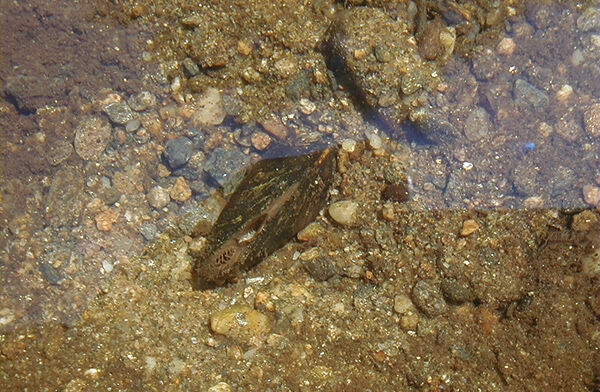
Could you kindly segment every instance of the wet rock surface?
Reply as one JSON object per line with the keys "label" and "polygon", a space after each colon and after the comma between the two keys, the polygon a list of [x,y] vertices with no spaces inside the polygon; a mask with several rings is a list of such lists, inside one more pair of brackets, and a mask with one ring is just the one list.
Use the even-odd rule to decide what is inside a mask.
{"label": "wet rock surface", "polygon": [[[599,194],[597,131],[599,64],[596,2],[435,2],[325,1],[304,3],[251,1],[245,8],[228,1],[174,4],[159,1],[75,3],[68,7],[58,2],[7,2],[0,57],[3,72],[0,111],[1,167],[0,296],[0,383],[7,390],[157,390],[168,384],[182,390],[355,389],[434,390],[598,390],[598,212]],[[304,231],[226,287],[195,292],[190,283],[194,252],[200,252],[234,185],[229,180],[242,164],[267,156],[284,156],[320,142],[342,144],[328,204]],[[193,153],[182,167],[173,169],[163,155],[168,141],[182,137],[193,141]],[[350,226],[334,222],[327,207],[341,201],[355,201],[357,217]],[[77,136],[79,123],[89,117],[103,119],[101,140]],[[335,35],[347,71],[341,73],[321,45]],[[249,328],[253,316],[268,320],[268,328]],[[211,328],[211,317],[224,311],[223,323]],[[396,54],[398,47],[416,59],[414,65]],[[415,64],[433,67],[437,75],[420,73]],[[119,102],[111,119],[103,107]],[[212,188],[231,187],[206,199]]]}

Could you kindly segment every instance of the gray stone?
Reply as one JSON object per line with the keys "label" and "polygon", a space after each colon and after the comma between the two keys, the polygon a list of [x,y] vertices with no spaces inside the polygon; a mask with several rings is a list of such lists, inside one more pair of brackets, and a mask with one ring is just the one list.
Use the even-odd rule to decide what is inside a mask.
{"label": "gray stone", "polygon": [[180,168],[184,166],[188,161],[192,155],[194,146],[192,141],[189,138],[182,136],[172,139],[167,142],[164,150],[163,155],[169,166],[172,170]]}
{"label": "gray stone", "polygon": [[529,83],[521,79],[517,79],[514,85],[513,91],[515,100],[518,106],[527,106],[531,105],[536,110],[540,110],[544,108],[549,103],[549,99],[547,95],[542,91]]}
{"label": "gray stone", "polygon": [[191,58],[188,57],[183,60],[182,64],[184,69],[188,76],[193,76],[199,73],[200,72],[200,68],[199,67]]}
{"label": "gray stone", "polygon": [[119,102],[115,102],[104,105],[103,110],[107,115],[112,122],[120,125],[124,125],[129,121],[134,119],[134,113],[127,103],[124,101]]}
{"label": "gray stone", "polygon": [[465,135],[469,141],[476,141],[481,139],[487,135],[491,126],[490,119],[489,115],[485,109],[481,107],[477,107],[470,113],[465,122],[464,127],[464,131]]}
{"label": "gray stone", "polygon": [[434,317],[444,313],[449,309],[439,289],[422,279],[421,281],[417,282],[412,291],[412,298],[413,302],[417,307],[420,310],[426,315],[430,317]]}
{"label": "gray stone", "polygon": [[236,183],[236,179],[240,180],[243,176],[243,172],[242,170],[248,161],[249,158],[242,152],[236,149],[231,150],[220,147],[216,147],[212,152],[204,165],[204,170],[209,174],[211,178],[224,188],[225,193],[228,193],[235,188]]}
{"label": "gray stone", "polygon": [[158,227],[153,223],[145,223],[140,226],[139,231],[145,239],[149,241],[155,238],[158,233]]}
{"label": "gray stone", "polygon": [[63,279],[55,268],[49,264],[45,263],[41,263],[38,267],[38,268],[42,274],[42,275],[47,282],[53,285],[58,285]]}

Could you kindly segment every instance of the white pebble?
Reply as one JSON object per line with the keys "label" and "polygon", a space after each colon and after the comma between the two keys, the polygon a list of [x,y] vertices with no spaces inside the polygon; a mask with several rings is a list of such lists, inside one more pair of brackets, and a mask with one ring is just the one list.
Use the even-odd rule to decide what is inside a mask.
{"label": "white pebble", "polygon": [[110,273],[113,269],[113,265],[107,260],[103,260],[102,263],[102,267],[106,273]]}
{"label": "white pebble", "polygon": [[348,138],[346,139],[344,139],[341,144],[343,150],[349,153],[355,152],[357,143],[355,140]]}
{"label": "white pebble", "polygon": [[233,390],[231,386],[228,384],[224,382],[219,382],[219,383],[213,386],[208,389],[208,392],[230,392]]}
{"label": "white pebble", "polygon": [[368,133],[366,134],[369,144],[370,148],[374,150],[378,150],[382,148],[383,142],[382,144],[382,139],[376,134],[372,133]]}
{"label": "white pebble", "polygon": [[316,109],[316,105],[313,102],[306,98],[301,98],[299,102],[300,106],[300,110],[303,114],[308,115],[312,114]]}
{"label": "white pebble", "polygon": [[557,100],[561,102],[565,102],[573,93],[573,87],[567,84],[565,84],[557,91],[556,96]]}
{"label": "white pebble", "polygon": [[344,225],[350,225],[354,223],[356,218],[356,214],[358,207],[357,202],[344,200],[336,202],[331,205],[328,210],[329,214],[333,220],[339,224]]}

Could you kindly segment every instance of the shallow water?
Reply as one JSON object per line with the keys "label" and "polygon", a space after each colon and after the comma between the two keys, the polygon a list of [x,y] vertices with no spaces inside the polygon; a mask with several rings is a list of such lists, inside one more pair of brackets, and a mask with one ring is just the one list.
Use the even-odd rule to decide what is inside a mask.
{"label": "shallow water", "polygon": [[[341,12],[354,12],[360,2],[248,3],[135,2],[122,5],[99,1],[95,4],[4,3],[1,8],[0,98],[2,257],[0,264],[0,377],[7,390],[99,390],[203,390],[297,390],[336,389],[591,390],[598,389],[598,211],[600,176],[598,172],[600,19],[597,1],[582,5],[497,2],[491,5],[445,2],[424,12],[413,3],[369,3],[377,12],[365,11],[364,25],[386,27],[361,29]],[[336,223],[327,206],[308,228],[234,283],[214,290],[194,291],[190,283],[191,250],[200,245],[244,166],[264,157],[301,153],[332,142],[342,145],[329,203],[351,201],[360,207],[348,225]],[[247,330],[242,321],[256,314],[236,312],[227,333],[213,326],[214,315],[234,304],[245,305],[265,316],[269,327]],[[332,22],[338,30],[364,33],[331,52]],[[435,38],[455,34],[452,50]],[[408,189],[409,200],[389,189]],[[396,54],[403,49],[419,67]],[[385,35],[393,29],[407,29],[402,35]],[[340,68],[331,63],[347,54]]]}

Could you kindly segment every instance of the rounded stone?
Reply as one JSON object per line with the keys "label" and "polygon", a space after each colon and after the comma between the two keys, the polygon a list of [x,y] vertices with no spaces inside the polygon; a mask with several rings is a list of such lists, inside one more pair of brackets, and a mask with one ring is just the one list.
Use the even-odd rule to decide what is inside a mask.
{"label": "rounded stone", "polygon": [[89,117],[80,122],[76,129],[75,139],[74,144],[76,153],[84,160],[95,160],[99,158],[108,145],[112,134],[112,129],[106,121],[98,117]]}
{"label": "rounded stone", "polygon": [[195,126],[204,125],[215,126],[221,124],[225,118],[226,114],[227,114],[223,105],[223,101],[220,92],[214,88],[208,88],[203,95],[198,101],[196,106],[197,108],[192,117],[192,121]]}
{"label": "rounded stone", "polygon": [[157,209],[161,209],[165,207],[170,201],[170,197],[169,193],[166,189],[162,187],[157,185],[150,189],[147,195],[148,202],[153,208]]}
{"label": "rounded stone", "polygon": [[182,136],[169,140],[166,144],[163,154],[169,166],[173,170],[182,167],[186,164],[192,155],[193,151],[193,142],[189,138]]}
{"label": "rounded stone", "polygon": [[412,291],[412,298],[414,303],[421,312],[430,317],[434,317],[444,313],[449,309],[439,289],[422,279],[421,281],[417,282]]}
{"label": "rounded stone", "polygon": [[351,225],[355,222],[358,206],[356,202],[347,200],[343,200],[331,204],[328,210],[330,217],[337,223],[343,225]]}
{"label": "rounded stone", "polygon": [[252,337],[256,337],[268,331],[269,325],[267,316],[260,312],[246,305],[237,304],[210,315],[210,327],[213,332],[241,341],[249,341]]}

